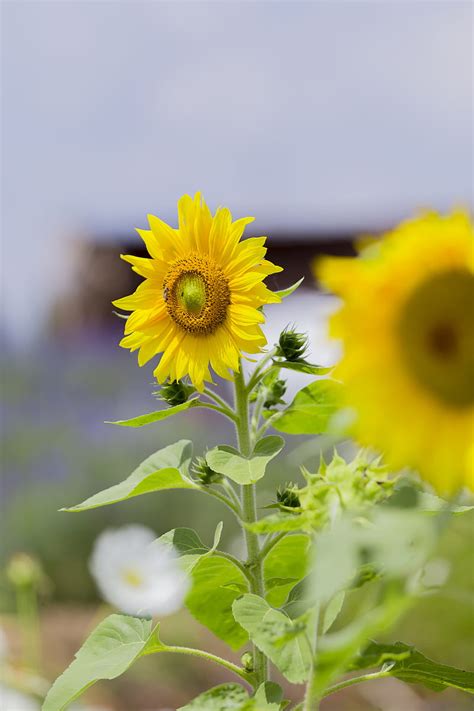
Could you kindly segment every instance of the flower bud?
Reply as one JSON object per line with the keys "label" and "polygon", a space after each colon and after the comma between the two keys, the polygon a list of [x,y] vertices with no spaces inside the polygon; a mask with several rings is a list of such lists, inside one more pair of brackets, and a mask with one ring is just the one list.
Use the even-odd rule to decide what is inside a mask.
{"label": "flower bud", "polygon": [[276,494],[277,498],[277,502],[282,506],[290,508],[300,508],[300,500],[298,494],[298,490],[296,486],[292,483],[287,483],[283,486],[279,487]]}
{"label": "flower bud", "polygon": [[280,334],[276,356],[282,357],[291,362],[301,360],[304,356],[308,346],[308,339],[306,334],[299,333],[287,326]]}
{"label": "flower bud", "polygon": [[250,673],[254,671],[254,662],[252,653],[247,651],[243,654],[241,658],[241,662],[242,666],[245,671]]}
{"label": "flower bud", "polygon": [[24,587],[37,586],[42,582],[43,574],[39,562],[34,558],[28,554],[23,552],[18,552],[13,555],[9,561],[6,570],[7,577],[11,584],[17,587]]}
{"label": "flower bud", "polygon": [[192,469],[194,474],[204,486],[208,486],[212,484],[220,483],[223,479],[222,475],[216,472],[207,464],[206,460],[202,457],[197,457]]}
{"label": "flower bud", "polygon": [[162,386],[158,393],[159,397],[172,406],[176,406],[185,403],[189,397],[195,390],[192,386],[188,385],[181,380],[176,381],[171,381]]}

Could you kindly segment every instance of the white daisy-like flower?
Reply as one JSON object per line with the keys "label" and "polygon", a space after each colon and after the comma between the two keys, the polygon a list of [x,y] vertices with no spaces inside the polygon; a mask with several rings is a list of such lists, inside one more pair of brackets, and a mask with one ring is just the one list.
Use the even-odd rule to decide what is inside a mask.
{"label": "white daisy-like flower", "polygon": [[40,711],[40,705],[36,700],[10,687],[0,684],[0,709],[3,711]]}
{"label": "white daisy-like flower", "polygon": [[141,616],[166,616],[176,611],[181,607],[190,583],[178,562],[178,557],[172,547],[158,542],[153,531],[140,525],[130,525],[117,529],[106,529],[96,540],[89,564],[91,572],[104,599],[124,613]]}

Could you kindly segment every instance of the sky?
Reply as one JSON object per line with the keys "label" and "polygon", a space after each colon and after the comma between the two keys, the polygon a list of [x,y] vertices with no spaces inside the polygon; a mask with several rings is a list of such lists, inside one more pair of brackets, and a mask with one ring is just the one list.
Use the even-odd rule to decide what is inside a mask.
{"label": "sky", "polygon": [[76,233],[133,235],[134,226],[144,226],[149,211],[173,222],[178,196],[201,189],[213,208],[226,203],[236,215],[256,214],[258,234],[282,228],[297,230],[378,229],[429,205],[440,210],[472,202],[472,52],[473,8],[471,2],[415,0],[240,2],[72,0],[37,1],[5,0],[2,4],[2,273],[6,336],[13,343],[26,344],[38,334],[52,299],[66,287],[71,268],[69,238]]}

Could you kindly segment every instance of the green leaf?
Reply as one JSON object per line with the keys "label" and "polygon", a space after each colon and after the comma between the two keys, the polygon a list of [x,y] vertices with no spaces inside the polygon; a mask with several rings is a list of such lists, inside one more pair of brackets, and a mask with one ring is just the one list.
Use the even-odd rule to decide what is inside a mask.
{"label": "green leaf", "polygon": [[162,535],[157,541],[162,544],[171,545],[178,553],[180,557],[180,563],[187,574],[190,574],[192,570],[201,558],[212,555],[216,549],[220,540],[223,526],[221,521],[217,526],[215,531],[213,544],[211,548],[207,547],[201,540],[198,535],[193,529],[183,527],[174,529]]}
{"label": "green leaf", "polygon": [[[393,644],[379,644],[375,642],[371,642],[361,655],[352,664],[351,669],[363,669],[387,665],[386,670],[393,676],[405,682],[421,684],[432,690],[439,691],[452,687],[462,691],[474,694],[474,672],[466,671],[435,662],[425,656],[413,647],[401,642]],[[389,663],[393,665],[388,668]]]}
{"label": "green leaf", "polygon": [[77,653],[73,662],[55,682],[48,693],[41,711],[62,711],[88,688],[99,680],[116,678],[127,670],[135,660],[142,655],[149,641],[153,639],[153,621],[115,614],[104,619],[88,638]]}
{"label": "green leaf", "polygon": [[320,434],[328,432],[330,420],[340,407],[341,385],[337,381],[327,379],[315,381],[298,392],[289,407],[282,411],[272,418],[272,427],[278,431],[290,434]]}
{"label": "green leaf", "polygon": [[273,547],[265,559],[264,566],[265,587],[267,591],[266,598],[269,604],[275,607],[280,607],[286,600],[292,588],[306,575],[309,563],[308,554],[311,542],[309,537],[303,534],[299,534],[284,537]]}
{"label": "green leaf", "polygon": [[206,453],[206,460],[209,466],[215,471],[226,476],[238,484],[248,484],[255,483],[264,476],[267,464],[281,451],[285,443],[282,437],[270,435],[259,440],[250,456],[246,458],[233,448],[225,445],[219,446]]}
{"label": "green leaf", "polygon": [[[263,599],[256,595],[247,594],[233,602],[234,617],[249,634],[250,638],[259,649],[266,654],[284,676],[292,683],[302,683],[307,679],[311,664],[311,652],[305,636],[301,634],[297,625],[282,612],[274,609]],[[282,645],[282,637],[286,640]]]}
{"label": "green leaf", "polygon": [[200,403],[198,398],[192,398],[181,404],[143,415],[138,416],[130,419],[114,421],[106,421],[106,424],[112,424],[127,427],[134,427],[134,428],[157,422],[194,407],[198,407]]}
{"label": "green leaf", "polygon": [[277,295],[282,299],[283,299],[289,296],[297,290],[304,280],[304,277],[303,277],[286,289],[280,290],[273,292]]}
{"label": "green leaf", "polygon": [[119,502],[144,494],[163,490],[176,489],[200,489],[187,475],[192,455],[192,443],[188,440],[181,440],[166,447],[153,454],[141,463],[126,480],[94,495],[80,504],[62,510],[72,512],[76,512],[95,508]]}
{"label": "green leaf", "polygon": [[247,691],[241,685],[233,683],[226,683],[213,688],[205,692],[186,705],[176,710],[178,711],[242,711],[249,699]]}
{"label": "green leaf", "polygon": [[232,613],[232,604],[243,592],[248,590],[248,581],[242,571],[231,561],[216,554],[211,557],[206,556],[200,559],[194,567],[191,574],[192,580],[192,587],[186,599],[186,605],[195,618],[228,644],[234,649],[241,647],[247,640],[248,636],[241,626],[236,622]]}
{"label": "green leaf", "polygon": [[310,517],[304,512],[297,512],[293,513],[285,512],[279,512],[274,514],[264,517],[252,524],[246,524],[247,528],[255,533],[264,534],[278,532],[288,532],[306,530],[310,530],[312,522]]}
{"label": "green leaf", "polygon": [[345,591],[340,591],[334,595],[325,608],[323,617],[322,630],[324,635],[331,627],[335,621],[339,614],[342,608],[344,602],[345,596]]}
{"label": "green leaf", "polygon": [[417,504],[418,508],[427,513],[439,513],[443,511],[455,514],[462,514],[474,510],[474,505],[457,505],[452,502],[447,501],[435,495],[425,492],[418,492],[418,499]]}
{"label": "green leaf", "polygon": [[322,366],[309,363],[303,360],[291,361],[283,361],[273,360],[273,364],[278,367],[312,375],[324,375],[330,372],[334,368],[332,367]]}

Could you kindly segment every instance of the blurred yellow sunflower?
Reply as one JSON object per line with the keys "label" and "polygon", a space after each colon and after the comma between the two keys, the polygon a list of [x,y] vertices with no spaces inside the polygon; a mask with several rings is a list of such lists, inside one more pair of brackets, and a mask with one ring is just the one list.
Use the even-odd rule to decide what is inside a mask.
{"label": "blurred yellow sunflower", "polygon": [[265,320],[259,306],[280,301],[279,297],[268,289],[262,281],[269,275],[282,270],[266,260],[265,236],[240,241],[245,228],[255,218],[247,217],[234,221],[228,208],[219,208],[213,216],[198,192],[193,199],[185,194],[178,202],[178,229],[174,229],[155,216],[148,215],[150,230],[137,230],[146,245],[150,258],[121,255],[144,280],[133,294],[114,301],[114,305],[132,313],[125,323],[125,336],[119,345],[134,351],[138,349],[138,363],[143,365],[156,355],[163,354],[154,372],[159,383],[178,380],[188,374],[195,388],[202,390],[206,381],[211,381],[209,366],[222,378],[231,378],[230,371],[238,371],[240,353],[258,353],[267,342],[259,325]]}
{"label": "blurred yellow sunflower", "polygon": [[403,223],[379,241],[373,241],[363,248],[358,258],[324,258],[315,265],[316,273],[323,285],[342,297],[342,306],[331,319],[331,335],[342,340],[343,355],[335,374],[345,383],[346,401],[355,413],[353,434],[360,442],[383,451],[389,463],[395,468],[412,467],[441,493],[450,494],[464,486],[474,489],[474,233],[468,214],[459,211],[446,216],[429,213]]}

